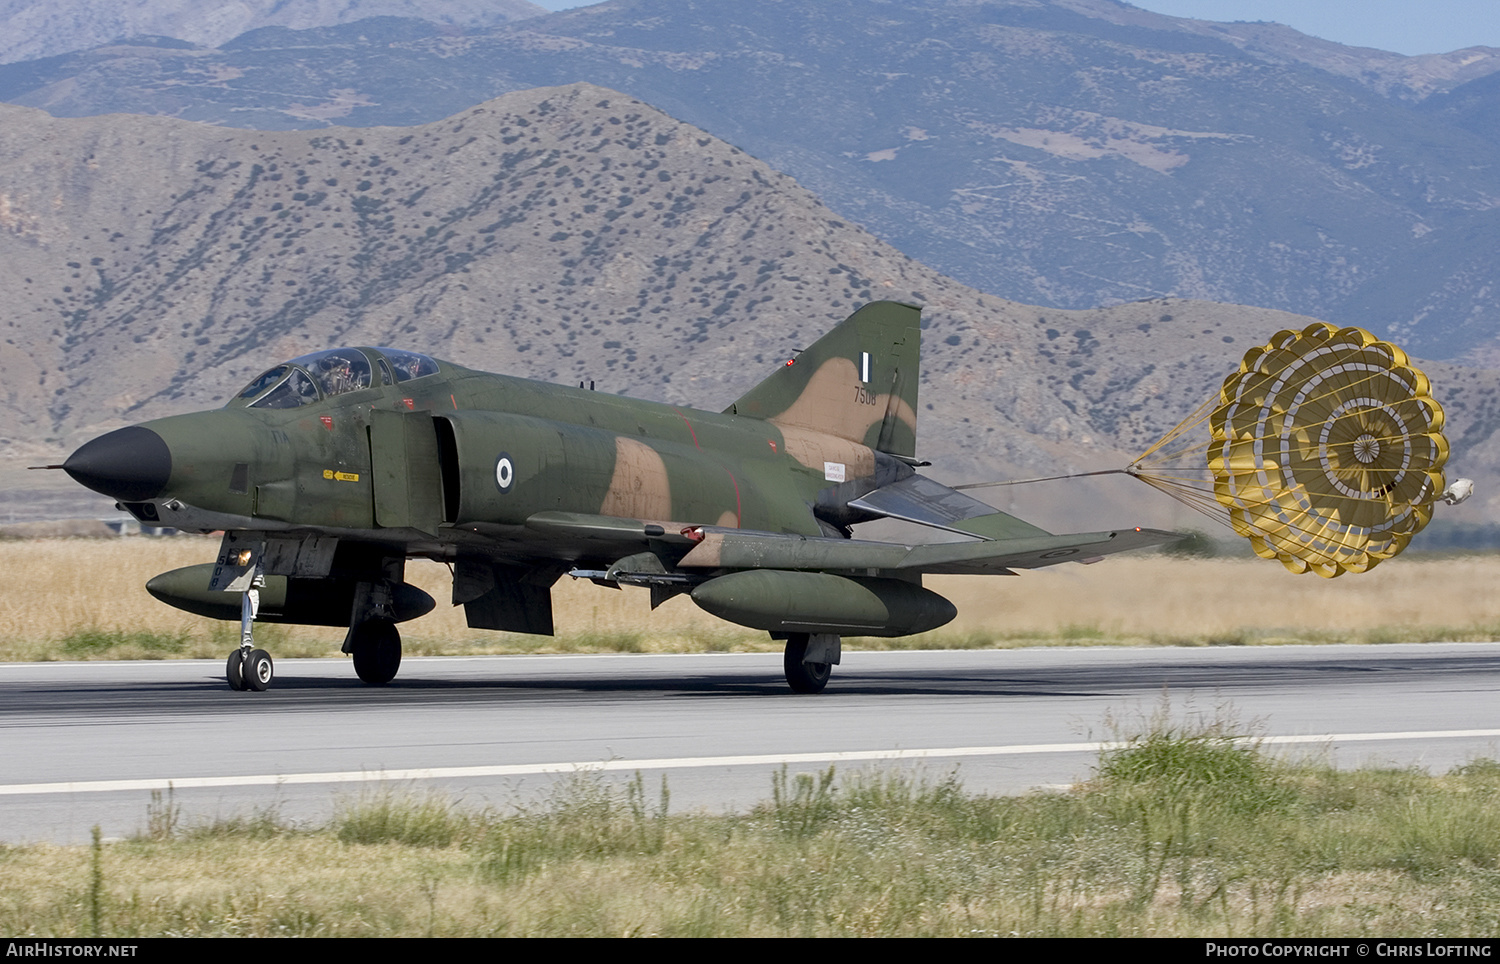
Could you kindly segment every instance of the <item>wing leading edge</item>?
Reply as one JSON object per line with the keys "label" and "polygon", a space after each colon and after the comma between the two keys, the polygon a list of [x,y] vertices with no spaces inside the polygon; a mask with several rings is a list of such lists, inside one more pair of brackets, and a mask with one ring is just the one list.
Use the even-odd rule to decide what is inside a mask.
{"label": "wing leading edge", "polygon": [[763,532],[713,526],[691,527],[681,532],[666,532],[661,525],[567,513],[539,513],[527,526],[580,540],[619,547],[610,554],[629,555],[629,548],[644,549],[651,545],[685,551],[672,568],[705,573],[714,570],[768,569],[813,572],[916,574],[1008,574],[1011,570],[1040,568],[1068,561],[1089,561],[1106,555],[1168,543],[1181,538],[1180,533],[1142,528],[1059,535],[1046,534],[1004,538],[986,538],[982,541],[908,545],[897,543]]}
{"label": "wing leading edge", "polygon": [[999,539],[977,542],[916,545],[754,532],[702,526],[694,531],[702,540],[676,564],[683,569],[772,569],[839,572],[875,571],[916,574],[1008,574],[1011,570],[1040,568],[1064,562],[1092,560],[1109,554],[1171,542],[1181,538],[1180,534],[1154,529],[1137,529]]}

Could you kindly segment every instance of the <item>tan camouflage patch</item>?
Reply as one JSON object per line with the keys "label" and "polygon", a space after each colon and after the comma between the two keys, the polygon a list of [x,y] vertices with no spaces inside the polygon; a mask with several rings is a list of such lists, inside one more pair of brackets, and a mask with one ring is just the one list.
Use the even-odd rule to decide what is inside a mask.
{"label": "tan camouflage patch", "polygon": [[599,512],[607,516],[642,519],[669,519],[672,514],[671,492],[666,467],[660,454],[648,445],[636,439],[623,436],[616,436],[616,460],[613,476]]}
{"label": "tan camouflage patch", "polygon": [[846,467],[846,478],[860,478],[874,474],[875,459],[873,451],[867,446],[838,437],[794,426],[778,426],[783,433],[783,451],[808,468],[823,472],[827,463],[840,463]]}
{"label": "tan camouflage patch", "polygon": [[770,421],[779,426],[797,426],[855,441],[864,440],[871,427],[883,420],[889,411],[916,433],[916,415],[905,401],[889,394],[873,394],[861,381],[853,360],[840,357],[829,359],[818,368],[794,403]]}
{"label": "tan camouflage patch", "polygon": [[721,534],[713,533],[707,533],[702,540],[679,561],[679,567],[700,568],[719,568],[725,536]]}
{"label": "tan camouflage patch", "polygon": [[739,528],[739,519],[736,513],[732,511],[726,510],[721,515],[715,524],[720,527],[735,528]]}

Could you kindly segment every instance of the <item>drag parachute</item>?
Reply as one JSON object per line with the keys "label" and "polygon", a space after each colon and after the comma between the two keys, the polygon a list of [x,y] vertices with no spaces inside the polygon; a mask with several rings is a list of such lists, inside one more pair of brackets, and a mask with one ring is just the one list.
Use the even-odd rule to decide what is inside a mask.
{"label": "drag parachute", "polygon": [[1220,391],[1125,470],[1188,505],[1227,520],[1263,557],[1278,559],[1292,572],[1334,577],[1346,571],[1362,572],[1399,553],[1431,519],[1433,503],[1445,490],[1443,468],[1448,456],[1443,409],[1430,394],[1428,380],[1399,348],[1362,329],[1317,323],[1299,331],[1282,331],[1245,355],[1238,370],[1225,379]]}

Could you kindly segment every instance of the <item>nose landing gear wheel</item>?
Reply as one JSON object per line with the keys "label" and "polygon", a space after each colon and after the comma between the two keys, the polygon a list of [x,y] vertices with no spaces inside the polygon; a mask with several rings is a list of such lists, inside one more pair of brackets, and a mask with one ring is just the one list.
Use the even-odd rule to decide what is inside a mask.
{"label": "nose landing gear wheel", "polygon": [[250,652],[244,662],[243,679],[245,688],[255,691],[264,691],[268,689],[274,676],[273,662],[268,652],[261,649],[257,649]]}
{"label": "nose landing gear wheel", "polygon": [[809,663],[804,661],[810,637],[806,634],[791,634],[787,639],[784,654],[784,669],[786,681],[793,692],[801,694],[816,694],[824,689],[831,675],[832,663]]}
{"label": "nose landing gear wheel", "polygon": [[356,629],[352,646],[352,656],[356,673],[361,680],[370,685],[383,685],[394,679],[399,670],[401,659],[401,648],[399,632],[393,622],[378,619],[365,622]]}
{"label": "nose landing gear wheel", "polygon": [[226,665],[226,677],[230,688],[234,691],[243,691],[248,689],[244,675],[244,655],[242,650],[237,649],[229,655]]}

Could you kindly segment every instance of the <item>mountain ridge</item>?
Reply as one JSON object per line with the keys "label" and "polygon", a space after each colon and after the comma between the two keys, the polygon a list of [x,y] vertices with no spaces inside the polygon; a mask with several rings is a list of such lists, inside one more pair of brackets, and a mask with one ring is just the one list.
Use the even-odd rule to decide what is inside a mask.
{"label": "mountain ridge", "polygon": [[450,27],[485,27],[547,13],[546,9],[524,0],[293,0],[236,0],[232,3],[210,5],[183,0],[0,0],[0,64],[50,57],[112,44],[127,38],[161,36],[203,47],[216,47],[249,31],[272,26],[302,29],[347,23],[373,16],[404,16]]}
{"label": "mountain ridge", "polygon": [[[298,33],[269,27],[215,50],[127,46],[0,68],[0,97],[63,114],[122,110],[262,129],[415,124],[450,115],[497,94],[582,79],[624,91],[715,134],[798,179],[833,208],[904,251],[973,287],[1019,301],[1075,309],[1163,295],[1259,305],[1371,328],[1430,358],[1492,357],[1500,343],[1500,286],[1492,285],[1492,251],[1500,246],[1500,172],[1484,111],[1500,99],[1481,76],[1440,95],[1463,110],[1429,109],[1361,85],[1400,57],[1339,47],[1342,69],[1322,42],[1267,25],[1192,26],[1107,0],[975,0],[968,2],[836,0],[810,5],[761,0],[730,5],[682,0],[615,0],[491,29],[453,32],[408,20],[380,19]],[[1418,87],[1436,89],[1486,68],[1490,54],[1432,69]]]}
{"label": "mountain ridge", "polygon": [[[348,343],[414,348],[464,365],[712,410],[722,407],[861,304],[887,297],[926,305],[919,452],[945,482],[971,481],[1121,466],[1208,396],[1249,346],[1312,319],[1271,310],[1165,298],[1075,312],[1025,305],[965,288],[831,212],[803,187],[743,152],[636,99],[586,83],[510,94],[436,123],[413,127],[274,132],[232,130],[138,115],[62,120],[26,108],[0,107],[0,277],[13,298],[0,337],[0,461],[6,463],[4,501],[40,512],[82,496],[56,473],[19,473],[19,465],[52,462],[97,433],[143,419],[220,405],[260,370],[306,351]],[[1496,463],[1500,411],[1494,371],[1427,364],[1449,413],[1457,471]],[[1172,509],[1146,493],[1112,490],[1079,503],[1069,492],[1011,495],[1057,527],[1119,524],[1108,510],[1143,512],[1170,525]]]}

